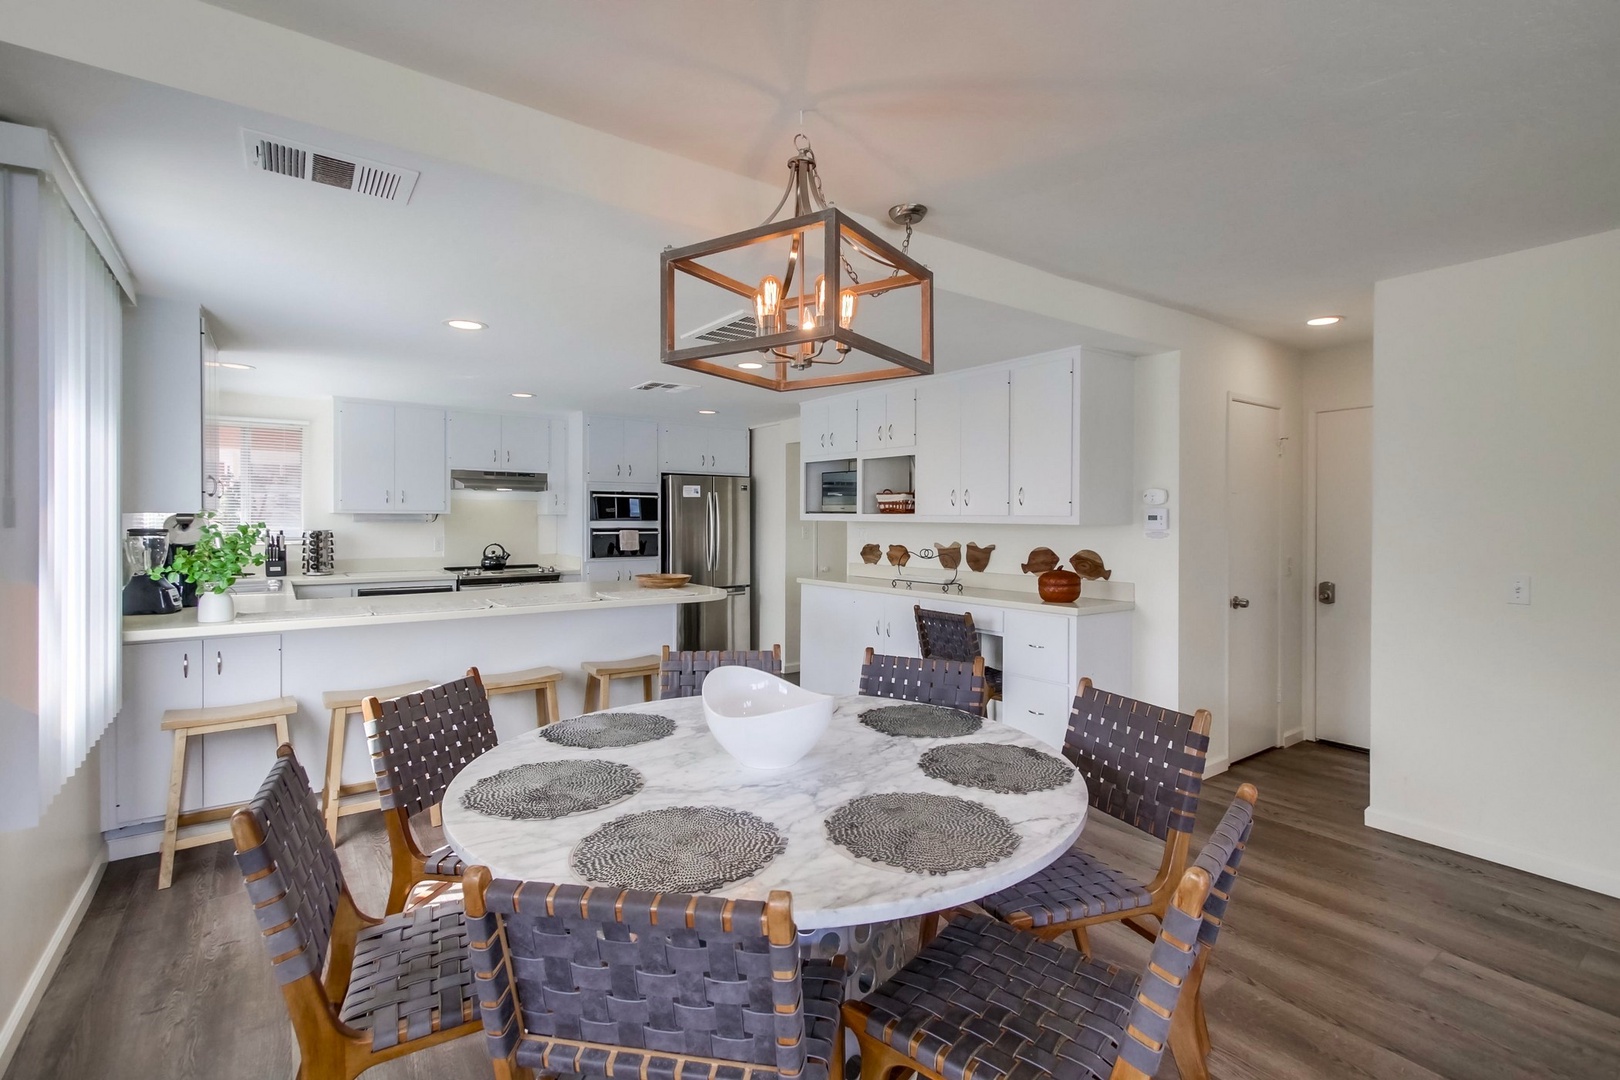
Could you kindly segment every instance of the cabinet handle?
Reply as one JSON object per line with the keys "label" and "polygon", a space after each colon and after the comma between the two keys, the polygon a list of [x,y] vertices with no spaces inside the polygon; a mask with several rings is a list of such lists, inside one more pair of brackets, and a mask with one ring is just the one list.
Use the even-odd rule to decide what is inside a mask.
{"label": "cabinet handle", "polygon": [[403,488],[400,492],[401,498],[401,504],[404,505],[406,501],[406,493]]}
{"label": "cabinet handle", "polygon": [[385,505],[391,503],[391,492],[385,490]]}
{"label": "cabinet handle", "polygon": [[893,425],[892,423],[888,425],[887,433],[887,437],[891,442],[894,436],[893,431]]}
{"label": "cabinet handle", "polygon": [[1046,646],[1034,643],[1028,643],[1028,647],[1036,649],[1044,649]]}
{"label": "cabinet handle", "polygon": [[821,433],[820,438],[820,444],[822,448],[826,448],[827,442],[827,437],[826,433]]}
{"label": "cabinet handle", "polygon": [[184,678],[189,678],[189,653],[183,653],[182,672]]}
{"label": "cabinet handle", "polygon": [[498,463],[499,453],[499,449],[493,449],[492,452],[492,463]]}
{"label": "cabinet handle", "polygon": [[506,459],[507,463],[511,463],[511,453],[509,449],[506,454]]}
{"label": "cabinet handle", "polygon": [[222,674],[222,652],[216,650],[216,674]]}
{"label": "cabinet handle", "polygon": [[1018,502],[1020,506],[1024,505],[1024,488],[1021,486],[1018,490]]}
{"label": "cabinet handle", "polygon": [[969,489],[963,488],[963,505],[966,506],[970,504],[970,493]]}
{"label": "cabinet handle", "polygon": [[881,636],[882,630],[882,621],[880,617],[875,624],[875,635]]}
{"label": "cabinet handle", "polygon": [[203,495],[208,498],[216,498],[219,493],[217,477],[209,475],[204,477],[208,485],[204,490]]}
{"label": "cabinet handle", "polygon": [[633,476],[633,464],[627,465],[627,475]]}
{"label": "cabinet handle", "polygon": [[952,489],[950,497],[950,502],[952,506],[957,505],[956,490]]}

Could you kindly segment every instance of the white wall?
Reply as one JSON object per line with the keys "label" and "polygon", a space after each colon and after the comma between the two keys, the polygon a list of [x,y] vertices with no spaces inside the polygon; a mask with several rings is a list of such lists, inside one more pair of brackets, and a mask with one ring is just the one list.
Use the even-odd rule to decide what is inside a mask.
{"label": "white wall", "polygon": [[[1620,624],[1617,620],[1620,432],[1620,230],[1378,283],[1375,301],[1371,804],[1367,824],[1620,897],[1611,795],[1620,754]],[[1532,574],[1531,606],[1508,605],[1509,578]]]}
{"label": "white wall", "polygon": [[798,441],[798,424],[796,420],[757,426],[750,431],[753,523],[753,572],[755,607],[755,639],[758,648],[766,648],[779,643],[784,644],[784,661],[789,660],[786,650],[789,601],[787,512],[793,478],[787,472],[786,445]]}

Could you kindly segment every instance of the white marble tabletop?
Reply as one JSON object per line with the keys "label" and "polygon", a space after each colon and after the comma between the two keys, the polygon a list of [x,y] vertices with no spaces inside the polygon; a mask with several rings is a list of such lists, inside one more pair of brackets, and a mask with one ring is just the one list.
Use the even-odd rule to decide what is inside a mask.
{"label": "white marble tabletop", "polygon": [[[994,742],[1052,752],[1045,744],[1005,724],[986,720],[979,732],[955,739],[890,737],[862,725],[857,716],[869,708],[900,704],[892,699],[841,697],[829,728],[812,752],[794,767],[776,772],[753,771],[738,764],[708,734],[700,697],[650,702],[613,710],[657,713],[676,722],[672,736],[634,746],[590,749],[559,746],[541,738],[538,729],[506,742],[467,765],[451,784],[441,808],[445,836],[467,863],[487,866],[495,876],[554,882],[577,881],[569,860],[575,844],[602,825],[628,813],[679,805],[718,805],[749,811],[773,823],[786,839],[786,849],[754,877],[724,887],[724,896],[762,900],[774,889],[792,891],[795,921],[801,930],[848,926],[916,916],[976,899],[1021,880],[1052,863],[1081,834],[1088,805],[1085,784],[1078,774],[1060,788],[1029,794],[1005,794],[958,786],[925,776],[917,762],[927,749],[951,742]],[[1022,841],[1012,855],[987,867],[931,877],[860,860],[825,837],[824,817],[851,798],[883,792],[928,792],[976,800],[1008,819]],[[527,761],[600,758],[631,765],[644,776],[645,787],[631,798],[594,811],[543,821],[507,821],[463,808],[460,794],[474,782]]]}

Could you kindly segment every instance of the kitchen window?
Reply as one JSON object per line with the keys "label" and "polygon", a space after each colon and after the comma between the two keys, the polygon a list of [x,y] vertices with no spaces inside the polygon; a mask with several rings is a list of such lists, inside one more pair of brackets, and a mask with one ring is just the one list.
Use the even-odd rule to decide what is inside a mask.
{"label": "kitchen window", "polygon": [[220,488],[217,513],[222,524],[264,522],[270,532],[302,533],[304,425],[297,421],[219,417],[208,420],[207,446],[216,453]]}

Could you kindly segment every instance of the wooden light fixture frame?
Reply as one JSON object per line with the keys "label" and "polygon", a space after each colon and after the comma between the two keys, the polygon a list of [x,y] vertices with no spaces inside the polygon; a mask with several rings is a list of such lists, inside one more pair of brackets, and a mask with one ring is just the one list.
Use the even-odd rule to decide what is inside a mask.
{"label": "wooden light fixture frame", "polygon": [[[662,253],[660,262],[661,318],[661,362],[779,392],[904,378],[933,373],[933,272],[834,207],[827,208]],[[752,305],[757,288],[703,264],[700,259],[801,233],[800,250],[807,251],[811,233],[820,230],[826,296],[835,300],[845,290],[863,297],[911,287],[920,289],[921,331],[919,357],[840,325],[835,309],[823,315],[816,329],[794,327],[775,334],[676,348],[675,274],[683,273],[743,297]],[[773,349],[788,349],[831,342],[888,362],[892,368],[820,375],[808,370],[802,378],[790,378],[791,364],[769,352]],[[844,284],[842,244],[868,250],[895,268],[895,274],[865,282]],[[713,362],[716,358],[766,351],[764,363],[774,366],[774,376]],[[783,310],[797,309],[797,295],[782,296]],[[822,360],[814,366],[836,367]]]}

